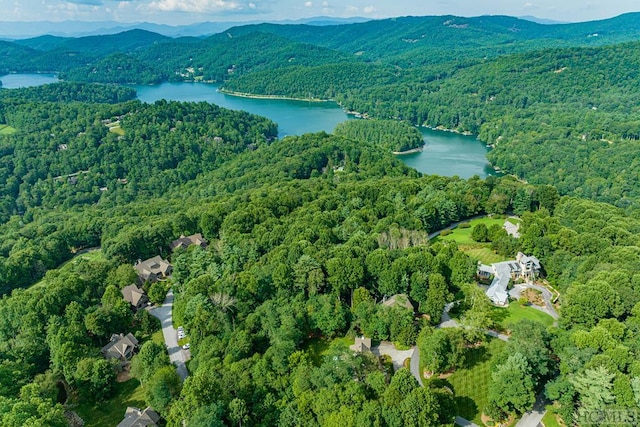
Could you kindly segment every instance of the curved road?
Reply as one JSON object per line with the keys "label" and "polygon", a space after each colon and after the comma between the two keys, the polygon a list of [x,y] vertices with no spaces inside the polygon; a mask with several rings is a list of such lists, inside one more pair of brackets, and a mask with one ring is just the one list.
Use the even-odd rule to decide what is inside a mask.
{"label": "curved road", "polygon": [[164,302],[162,306],[151,309],[150,314],[159,319],[161,322],[163,334],[167,350],[171,361],[176,367],[178,375],[184,380],[188,375],[188,371],[185,363],[186,359],[185,354],[181,347],[178,345],[177,330],[173,328],[172,315],[172,309],[174,297],[172,288],[167,294]]}

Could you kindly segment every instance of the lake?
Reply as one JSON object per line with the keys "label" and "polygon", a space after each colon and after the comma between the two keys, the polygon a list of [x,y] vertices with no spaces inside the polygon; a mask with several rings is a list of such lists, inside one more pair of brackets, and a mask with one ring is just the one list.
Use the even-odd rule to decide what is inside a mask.
{"label": "lake", "polygon": [[[351,118],[335,102],[313,102],[277,99],[250,98],[227,95],[218,91],[218,85],[202,83],[164,83],[159,85],[149,86],[134,86],[141,101],[150,103],[161,99],[194,102],[204,101],[213,103],[226,108],[245,111],[267,117],[279,124],[279,137],[322,131],[331,133],[337,124]],[[466,178],[476,175],[483,177],[496,174],[487,161],[486,154],[488,150],[485,145],[474,137],[449,132],[420,128],[425,140],[423,152],[399,156],[405,164],[423,173]],[[52,74],[12,74],[0,76],[4,89],[33,86],[56,82],[56,76]]]}
{"label": "lake", "polygon": [[10,89],[36,86],[59,82],[55,74],[9,74],[0,76],[0,80],[2,83],[2,88]]}
{"label": "lake", "polygon": [[[196,83],[164,83],[159,85],[149,86],[134,86],[138,93],[138,98],[145,102],[154,102],[161,99],[185,101],[204,101],[211,102],[226,108],[237,110],[243,110],[269,118],[279,124],[279,136],[298,135],[305,133],[323,131],[331,133],[337,124],[351,118],[335,102],[313,102],[278,99],[250,98],[228,95],[218,91],[218,86],[214,84]],[[398,156],[408,165],[423,173],[468,178],[474,175],[484,177],[497,174],[486,160],[487,146],[474,137],[426,128],[420,128],[426,143],[422,152]]]}

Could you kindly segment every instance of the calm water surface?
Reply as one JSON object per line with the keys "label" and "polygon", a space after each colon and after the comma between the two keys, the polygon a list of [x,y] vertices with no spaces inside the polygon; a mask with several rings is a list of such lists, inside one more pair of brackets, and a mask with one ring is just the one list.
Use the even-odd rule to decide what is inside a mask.
{"label": "calm water surface", "polygon": [[346,113],[336,104],[332,102],[311,102],[276,99],[261,99],[240,97],[227,95],[218,91],[218,85],[202,83],[164,83],[159,85],[149,86],[134,86],[138,93],[138,99],[144,102],[154,102],[161,99],[192,102],[207,101],[228,109],[241,110],[267,117],[278,124],[280,138],[289,135],[300,135],[306,133],[324,131],[331,133],[337,124],[348,119]]}
{"label": "calm water surface", "polygon": [[[322,131],[332,132],[337,124],[350,118],[336,103],[330,102],[314,103],[310,102],[273,99],[257,99],[232,96],[220,93],[216,84],[196,83],[164,83],[156,86],[134,86],[138,93],[138,98],[144,102],[154,102],[160,99],[197,102],[202,101],[210,102],[226,108],[245,111],[267,117],[279,124],[279,137]],[[473,136],[466,136],[454,133],[421,128],[425,143],[424,150],[420,153],[399,156],[405,163],[423,173],[466,178],[476,175],[483,177],[495,174],[486,159],[487,147]],[[15,88],[41,85],[58,81],[54,74],[11,74],[0,77],[3,88]]]}
{"label": "calm water surface", "polygon": [[434,130],[427,128],[419,128],[424,138],[425,144],[422,152],[399,156],[405,164],[416,169],[420,172],[445,176],[452,176],[456,175],[462,178],[468,178],[475,175],[483,177],[497,174],[487,161],[486,155],[489,150],[486,145],[474,137],[450,132]]}
{"label": "calm water surface", "polygon": [[0,76],[0,80],[2,83],[2,88],[10,89],[36,86],[59,82],[55,74],[9,74],[7,75]]}

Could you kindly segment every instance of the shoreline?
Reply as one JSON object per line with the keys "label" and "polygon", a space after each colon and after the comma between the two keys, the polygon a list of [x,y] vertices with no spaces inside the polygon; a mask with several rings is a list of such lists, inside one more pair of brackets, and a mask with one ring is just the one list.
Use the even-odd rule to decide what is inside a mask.
{"label": "shoreline", "polygon": [[399,152],[397,151],[392,151],[392,154],[400,156],[402,155],[406,155],[410,154],[419,153],[423,151],[423,147],[419,147],[408,150]]}
{"label": "shoreline", "polygon": [[476,140],[477,139],[479,138],[471,132],[466,131],[464,132],[459,131],[454,129],[449,129],[442,126],[435,126],[421,125],[417,127],[423,127],[431,130],[444,132],[448,132],[457,134],[465,136],[476,136]]}
{"label": "shoreline", "polygon": [[291,97],[276,95],[258,95],[254,94],[231,91],[219,87],[218,90],[220,92],[227,95],[246,98],[255,99],[265,99],[282,100],[299,101],[320,103],[329,102],[336,102],[332,100],[312,98],[299,98]]}

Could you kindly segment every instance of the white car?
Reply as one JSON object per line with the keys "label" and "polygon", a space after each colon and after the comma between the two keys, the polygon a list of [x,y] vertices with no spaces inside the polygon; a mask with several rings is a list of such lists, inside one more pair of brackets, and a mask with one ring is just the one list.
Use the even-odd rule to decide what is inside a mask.
{"label": "white car", "polygon": [[191,349],[190,348],[190,343],[188,343],[184,345],[181,347],[185,350]]}

